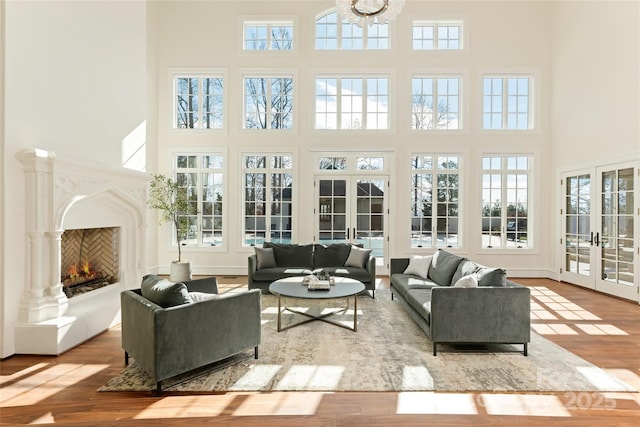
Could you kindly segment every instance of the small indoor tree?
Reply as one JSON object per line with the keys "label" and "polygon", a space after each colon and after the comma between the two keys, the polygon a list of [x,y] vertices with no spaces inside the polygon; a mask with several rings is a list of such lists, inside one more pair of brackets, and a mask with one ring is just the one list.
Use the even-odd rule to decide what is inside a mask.
{"label": "small indoor tree", "polygon": [[174,228],[176,240],[178,247],[178,258],[176,263],[182,263],[181,250],[181,242],[187,234],[189,227],[189,216],[198,214],[197,209],[188,198],[188,189],[177,182],[161,174],[156,174],[150,183],[147,206],[160,211],[159,224],[161,225],[167,222],[171,223]]}

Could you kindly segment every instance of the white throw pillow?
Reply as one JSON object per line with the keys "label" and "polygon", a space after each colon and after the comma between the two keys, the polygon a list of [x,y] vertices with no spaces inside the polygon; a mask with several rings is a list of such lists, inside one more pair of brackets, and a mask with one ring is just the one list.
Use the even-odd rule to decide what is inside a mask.
{"label": "white throw pillow", "polygon": [[418,256],[414,255],[410,260],[409,264],[402,274],[414,275],[422,278],[427,279],[428,270],[432,260],[433,256]]}
{"label": "white throw pillow", "polygon": [[218,294],[214,294],[201,292],[189,292],[189,296],[192,298],[193,302],[196,302],[209,300],[218,298]]}
{"label": "white throw pillow", "polygon": [[464,276],[459,279],[453,286],[453,287],[464,288],[469,288],[478,287],[478,280],[476,275],[474,274],[469,274],[471,275]]}

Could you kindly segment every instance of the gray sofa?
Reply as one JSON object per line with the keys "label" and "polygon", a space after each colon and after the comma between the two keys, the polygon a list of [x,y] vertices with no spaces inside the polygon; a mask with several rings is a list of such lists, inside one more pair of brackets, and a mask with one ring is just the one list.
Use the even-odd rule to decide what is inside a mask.
{"label": "gray sofa", "polygon": [[443,343],[470,344],[508,343],[513,344],[523,344],[523,354],[527,356],[527,348],[530,341],[530,289],[506,279],[506,272],[498,268],[489,268],[440,249],[425,268],[421,270],[418,262],[414,262],[410,268],[410,258],[391,258],[390,269],[392,299],[396,299],[433,342],[433,353],[435,357],[437,344]]}
{"label": "gray sofa", "polygon": [[121,291],[122,329],[122,347],[125,352],[125,363],[128,364],[129,356],[153,378],[157,387],[157,394],[161,393],[162,381],[183,373],[199,368],[253,348],[254,357],[258,359],[258,349],[261,339],[261,296],[259,291],[217,295],[217,281],[214,277],[178,283],[173,283],[153,275],[144,276],[140,289]]}
{"label": "gray sofa", "polygon": [[375,258],[370,251],[354,245],[346,244],[332,244],[328,245],[314,244],[278,244],[265,242],[262,248],[255,247],[256,252],[248,257],[248,289],[259,289],[266,294],[269,286],[272,282],[282,278],[312,274],[320,270],[328,272],[332,275],[340,277],[348,277],[358,280],[364,284],[366,290],[371,292],[371,296],[375,298],[375,279],[376,275]]}

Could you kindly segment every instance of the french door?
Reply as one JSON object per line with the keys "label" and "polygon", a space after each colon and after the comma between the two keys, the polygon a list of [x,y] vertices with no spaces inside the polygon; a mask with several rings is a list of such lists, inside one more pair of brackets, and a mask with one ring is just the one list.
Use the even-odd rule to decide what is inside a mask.
{"label": "french door", "polygon": [[341,243],[351,243],[360,244],[365,248],[372,249],[372,253],[376,258],[376,273],[386,274],[387,256],[386,240],[387,220],[387,200],[388,176],[368,176],[319,176],[315,178],[316,204],[314,208],[315,220],[315,240],[322,244]]}
{"label": "french door", "polygon": [[635,164],[630,163],[579,171],[563,175],[563,219],[562,224],[563,246],[563,267],[560,272],[562,280],[635,301],[639,301],[638,274],[638,236],[634,226],[638,217],[635,199],[635,188],[638,184],[638,169]]}

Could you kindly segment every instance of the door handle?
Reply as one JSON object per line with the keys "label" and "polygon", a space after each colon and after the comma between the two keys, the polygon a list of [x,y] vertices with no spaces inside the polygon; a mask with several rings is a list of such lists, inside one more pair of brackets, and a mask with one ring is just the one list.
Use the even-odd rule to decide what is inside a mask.
{"label": "door handle", "polygon": [[355,241],[356,237],[356,229],[357,228],[353,227],[353,238]]}
{"label": "door handle", "polygon": [[347,228],[347,240],[350,240],[350,230],[351,229]]}
{"label": "door handle", "polygon": [[594,244],[594,236],[592,231],[590,234],[590,238],[589,242],[591,246],[592,245]]}
{"label": "door handle", "polygon": [[599,236],[599,232],[597,232],[596,235],[595,242],[596,246],[599,246],[600,242]]}

